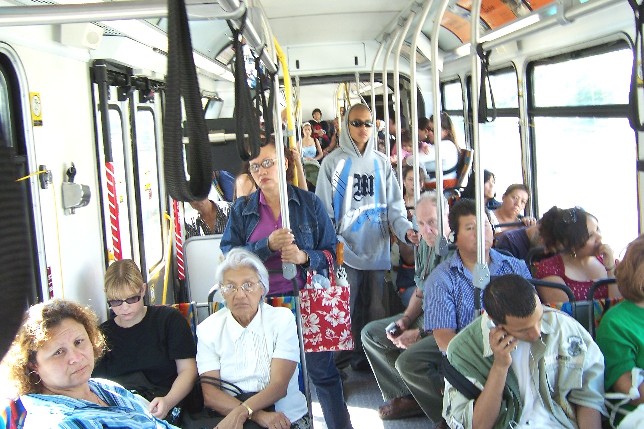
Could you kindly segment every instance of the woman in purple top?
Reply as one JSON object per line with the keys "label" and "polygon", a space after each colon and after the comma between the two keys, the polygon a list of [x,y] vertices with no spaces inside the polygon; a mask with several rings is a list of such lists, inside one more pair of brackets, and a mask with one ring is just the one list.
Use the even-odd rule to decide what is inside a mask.
{"label": "woman in purple top", "polygon": [[[231,209],[228,222],[221,241],[221,249],[224,254],[236,247],[243,247],[257,254],[270,272],[270,296],[293,294],[293,283],[281,275],[282,263],[294,263],[297,267],[298,273],[296,279],[299,289],[304,285],[306,272],[309,267],[319,272],[328,266],[323,251],[329,251],[334,257],[337,239],[333,225],[322,203],[315,194],[287,185],[290,229],[282,228],[276,148],[272,142],[261,148],[258,156],[250,161],[249,170],[259,190],[246,197],[237,199]],[[334,363],[332,352],[306,353],[307,370],[317,392],[327,426],[331,428],[345,429],[352,427],[344,399],[340,375]],[[287,178],[289,164],[286,160]]]}

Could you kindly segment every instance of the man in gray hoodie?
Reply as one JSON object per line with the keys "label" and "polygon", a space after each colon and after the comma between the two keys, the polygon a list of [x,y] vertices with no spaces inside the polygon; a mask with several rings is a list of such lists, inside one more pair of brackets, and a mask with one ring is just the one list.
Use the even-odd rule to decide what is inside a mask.
{"label": "man in gray hoodie", "polygon": [[317,181],[316,195],[321,199],[334,223],[337,235],[344,248],[344,264],[351,289],[350,304],[353,334],[356,347],[350,362],[354,369],[369,369],[360,339],[360,332],[367,322],[388,316],[383,305],[384,285],[384,273],[391,268],[390,251],[390,228],[400,240],[417,244],[419,239],[407,218],[401,192],[389,160],[375,149],[371,111],[365,104],[356,104],[351,107],[343,119],[344,123],[339,138],[339,148],[323,159]]}

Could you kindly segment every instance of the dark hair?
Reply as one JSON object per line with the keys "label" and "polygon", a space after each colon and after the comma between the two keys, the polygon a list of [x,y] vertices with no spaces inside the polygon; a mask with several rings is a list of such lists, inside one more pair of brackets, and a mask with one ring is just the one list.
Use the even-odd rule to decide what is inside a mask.
{"label": "dark hair", "polygon": [[412,142],[412,136],[409,130],[405,129],[401,130],[401,147],[404,143],[408,143],[411,144]]}
{"label": "dark hair", "polygon": [[424,117],[420,117],[418,120],[418,124],[417,128],[420,130],[424,130],[428,128],[430,122],[428,118]]}
{"label": "dark hair", "polygon": [[491,319],[500,324],[506,324],[508,315],[519,318],[526,318],[533,314],[537,305],[537,293],[533,285],[523,277],[515,274],[508,274],[493,279],[487,286],[483,294],[483,301],[485,310]]}
{"label": "dark hair", "polygon": [[[446,112],[441,112],[440,115],[441,125],[441,129],[446,131],[447,133],[446,139],[452,141],[456,147],[459,152],[461,148],[458,142],[456,136],[454,128],[453,122],[450,117]],[[433,122],[435,116],[431,115],[429,119],[430,122]]]}
{"label": "dark hair", "polygon": [[317,112],[321,114],[319,115],[322,115],[322,113],[320,109],[319,108],[315,108],[312,112],[312,116],[313,115]]}
{"label": "dark hair", "polygon": [[[461,198],[468,198],[475,199],[475,174],[471,174],[469,179],[467,185],[461,194]],[[491,179],[489,178],[495,177],[494,173],[488,170],[484,170],[484,183],[486,183]]]}
{"label": "dark hair", "polygon": [[554,206],[544,214],[539,223],[539,233],[543,241],[545,248],[550,251],[559,252],[563,251],[570,252],[574,251],[584,246],[589,237],[587,222],[587,217],[592,215],[588,214],[584,209],[577,207],[566,209],[562,209]]}
{"label": "dark hair", "polygon": [[507,194],[508,195],[517,190],[521,190],[526,192],[528,195],[528,201],[531,197],[531,193],[529,189],[526,185],[522,184],[513,184],[509,186],[508,187],[504,193],[503,196],[504,198]]}
{"label": "dark hair", "polygon": [[454,234],[456,236],[458,232],[459,225],[459,221],[460,217],[472,215],[476,215],[476,205],[474,200],[466,198],[462,198],[454,204],[451,208],[448,215],[448,222],[450,229]]}
{"label": "dark hair", "polygon": [[[404,165],[402,171],[401,181],[403,182],[403,195],[407,192],[406,188],[404,184],[407,174],[411,171],[413,171],[413,166],[408,165]],[[426,182],[425,181],[425,172],[423,168],[419,168],[419,177],[422,183]],[[421,191],[422,193],[422,188]]]}

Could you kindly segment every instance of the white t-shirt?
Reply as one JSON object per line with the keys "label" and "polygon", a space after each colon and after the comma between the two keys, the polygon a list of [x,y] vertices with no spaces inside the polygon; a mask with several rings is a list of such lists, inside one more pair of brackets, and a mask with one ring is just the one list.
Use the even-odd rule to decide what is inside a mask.
{"label": "white t-shirt", "polygon": [[[443,172],[447,170],[452,169],[457,165],[459,159],[460,153],[455,144],[450,140],[441,140],[440,145],[440,154],[442,162],[442,166]],[[434,146],[430,144],[429,153],[419,152],[418,158],[420,166],[425,169],[427,176],[427,183],[435,183],[436,162]],[[457,178],[458,172],[455,170],[451,172],[443,174],[443,180]],[[407,158],[408,165],[413,165],[412,157]],[[434,177],[429,180],[430,175]]]}
{"label": "white t-shirt", "polygon": [[555,418],[549,413],[540,397],[537,387],[530,374],[530,342],[518,341],[517,345],[517,349],[511,352],[512,360],[512,369],[517,377],[520,392],[523,405],[522,413],[519,424],[515,429],[527,429],[546,428],[550,429],[563,428]]}
{"label": "white t-shirt", "polygon": [[[199,375],[219,369],[221,379],[235,384],[245,392],[256,392],[264,389],[270,380],[270,366],[272,358],[277,358],[300,362],[300,352],[295,319],[291,311],[287,308],[273,307],[261,302],[257,314],[245,329],[238,323],[227,308],[222,309],[210,316],[197,326],[198,345],[196,357]],[[305,397],[299,390],[298,379],[298,371],[295,370],[289,381],[286,396],[275,403],[275,410],[283,412],[292,423],[304,416],[308,410]]]}

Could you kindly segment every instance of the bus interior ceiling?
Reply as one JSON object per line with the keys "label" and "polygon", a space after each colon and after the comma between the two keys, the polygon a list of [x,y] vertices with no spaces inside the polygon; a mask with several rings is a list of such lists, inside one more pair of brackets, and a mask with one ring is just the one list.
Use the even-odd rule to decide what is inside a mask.
{"label": "bus interior ceiling", "polygon": [[[164,192],[162,155],[163,83],[167,70],[167,18],[162,16],[117,20],[93,18],[59,19],[55,12],[38,24],[16,25],[8,18],[43,5],[40,1],[0,1],[0,52],[3,77],[14,74],[2,91],[0,123],[24,122],[22,135],[11,137],[16,152],[28,158],[28,170],[35,173],[41,165],[51,173],[51,183],[33,178],[27,185],[31,201],[34,269],[40,273],[32,288],[33,301],[62,296],[92,305],[103,319],[107,313],[101,284],[106,263],[113,258],[130,257],[143,267],[152,302],[174,301],[177,269],[170,272],[170,290],[162,290],[170,225],[163,215],[174,211]],[[565,55],[575,58],[616,51],[630,52],[633,37],[633,15],[627,3],[614,0],[526,1],[511,3],[494,0],[482,0],[481,31],[482,48],[491,50],[489,71],[499,114],[498,122],[481,125],[482,165],[497,172],[499,191],[514,182],[526,182],[536,193],[529,210],[542,213],[554,204],[565,206],[584,205],[599,217],[608,236],[618,243],[617,252],[638,232],[642,218],[637,173],[618,164],[610,167],[621,180],[597,202],[591,191],[576,193],[584,184],[570,182],[570,192],[557,191],[566,175],[545,181],[554,171],[534,167],[551,156],[538,146],[540,117],[556,118],[547,124],[560,124],[563,117],[599,116],[620,140],[622,158],[609,158],[615,163],[632,162],[643,154],[626,119],[624,98],[586,109],[581,114],[555,104],[552,110],[529,111],[534,85],[549,86],[533,74],[540,64]],[[286,54],[291,78],[299,77],[302,117],[306,122],[314,108],[321,108],[324,120],[334,119],[339,105],[347,106],[362,99],[371,104],[371,90],[377,93],[380,116],[383,110],[383,55],[373,64],[381,43],[387,45],[411,15],[416,15],[410,27],[415,29],[424,1],[358,0],[328,0],[314,3],[295,0],[246,1],[248,20],[264,39],[267,24]],[[214,2],[187,1],[200,90],[206,100],[216,98],[222,100],[215,116],[231,119],[236,104],[233,82],[231,32],[225,20],[215,18],[230,11],[236,0]],[[440,74],[442,108],[454,117],[461,141],[469,144],[471,124],[467,117],[471,63],[470,49],[472,1],[451,1],[441,22],[436,60]],[[433,113],[431,33],[440,2],[434,0],[417,42],[416,82],[419,92],[420,113],[426,117]],[[74,182],[87,185],[92,194],[88,205],[68,214],[61,205],[61,188],[72,161],[77,171]],[[103,96],[94,67],[97,60],[104,60],[115,73],[145,78],[144,87],[114,83]],[[402,113],[410,117],[410,51],[412,32],[406,33],[400,56]],[[217,167],[237,172],[240,160],[235,157],[234,142],[213,144]],[[561,161],[570,161],[569,154],[599,165],[601,155],[576,153],[582,146],[576,142]],[[392,107],[394,54],[388,58],[387,107]],[[116,201],[120,218],[115,225],[109,206]],[[110,191],[106,174],[113,167],[116,185]],[[611,213],[615,204],[609,196],[619,198],[622,214]],[[37,97],[42,116],[34,117],[33,104]],[[633,59],[626,54],[618,57],[623,66]],[[103,141],[108,128],[111,139],[109,151]],[[629,82],[618,81],[615,88],[623,92]],[[104,95],[108,106],[103,112],[98,108]],[[594,141],[592,147],[599,151],[604,140]],[[109,112],[109,128],[104,127],[104,113]],[[375,86],[371,89],[370,74],[375,69]],[[115,256],[116,237],[121,248]],[[19,86],[19,92],[11,92],[11,85]],[[110,192],[116,192],[115,200],[110,202]],[[263,52],[257,47],[253,51],[256,56]]]}

